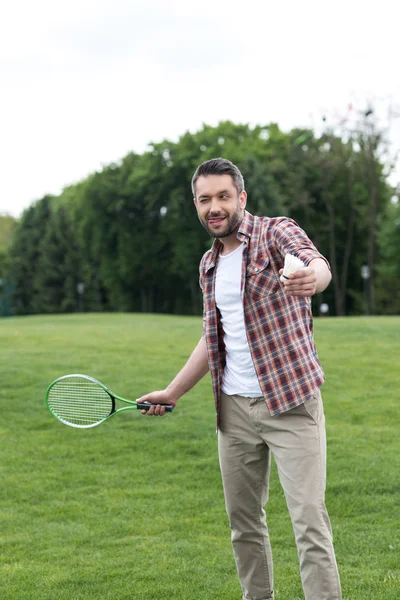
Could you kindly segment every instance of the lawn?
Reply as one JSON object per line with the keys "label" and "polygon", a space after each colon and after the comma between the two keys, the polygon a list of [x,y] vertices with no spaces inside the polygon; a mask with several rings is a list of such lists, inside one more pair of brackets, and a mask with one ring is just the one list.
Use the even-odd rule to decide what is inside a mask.
{"label": "lawn", "polygon": [[[241,595],[233,561],[217,459],[214,410],[208,376],[180,402],[174,413],[163,418],[145,418],[137,411],[127,411],[88,431],[64,427],[46,410],[44,396],[50,381],[66,373],[83,372],[98,378],[118,394],[134,399],[145,392],[164,387],[186,360],[201,334],[201,318],[126,314],[12,317],[0,321],[0,599],[8,600],[239,600]],[[400,317],[367,317],[342,319],[322,318],[315,320],[315,335],[320,358],[328,377],[323,389],[328,438],[328,475],[327,498],[345,600],[400,600]],[[267,513],[274,554],[276,600],[303,600],[292,530],[274,467]]]}

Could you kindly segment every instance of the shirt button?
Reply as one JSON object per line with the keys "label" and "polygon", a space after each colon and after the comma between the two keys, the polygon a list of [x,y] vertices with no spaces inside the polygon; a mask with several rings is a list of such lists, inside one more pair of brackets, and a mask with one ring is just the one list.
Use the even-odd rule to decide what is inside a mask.
{"label": "shirt button", "polygon": [[257,267],[255,267],[255,272],[258,272],[259,270],[259,268]]}

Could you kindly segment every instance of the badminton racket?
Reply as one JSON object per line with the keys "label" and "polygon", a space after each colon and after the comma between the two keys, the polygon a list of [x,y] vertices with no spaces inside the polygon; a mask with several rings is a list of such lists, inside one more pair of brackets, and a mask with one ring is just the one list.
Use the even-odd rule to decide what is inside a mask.
{"label": "badminton racket", "polygon": [[[79,374],[71,374],[62,376],[51,383],[46,392],[46,403],[51,413],[61,422],[66,425],[77,428],[89,428],[94,427],[104,422],[112,416],[127,410],[138,409],[147,410],[154,404],[146,402],[139,402],[123,398],[114,393],[99,381],[87,375]],[[172,405],[163,405],[168,413],[175,407]],[[118,401],[129,405],[117,408]]]}

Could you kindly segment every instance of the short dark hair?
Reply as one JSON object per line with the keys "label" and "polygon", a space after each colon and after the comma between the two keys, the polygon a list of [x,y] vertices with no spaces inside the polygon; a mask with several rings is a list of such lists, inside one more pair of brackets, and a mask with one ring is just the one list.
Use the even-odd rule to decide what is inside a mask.
{"label": "short dark hair", "polygon": [[239,195],[244,189],[244,179],[238,167],[228,160],[221,158],[214,158],[204,162],[198,166],[192,178],[192,182],[191,183],[193,196],[195,197],[195,187],[197,180],[200,176],[217,175],[222,175],[227,174],[231,176]]}

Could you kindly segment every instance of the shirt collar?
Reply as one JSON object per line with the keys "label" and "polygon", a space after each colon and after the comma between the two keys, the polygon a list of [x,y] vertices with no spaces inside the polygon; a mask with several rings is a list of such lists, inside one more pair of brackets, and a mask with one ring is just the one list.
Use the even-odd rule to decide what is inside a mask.
{"label": "shirt collar", "polygon": [[245,241],[245,238],[251,238],[254,222],[254,216],[245,210],[243,218],[238,230],[237,237],[240,241]]}

